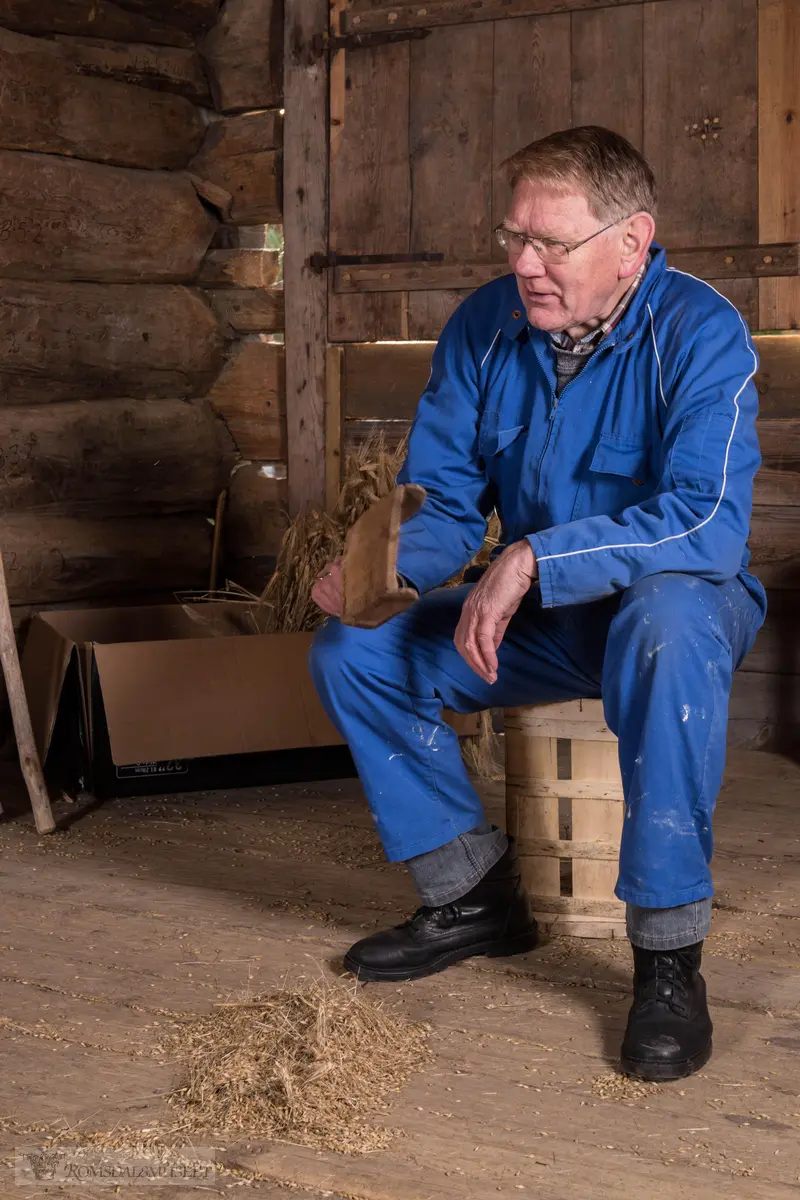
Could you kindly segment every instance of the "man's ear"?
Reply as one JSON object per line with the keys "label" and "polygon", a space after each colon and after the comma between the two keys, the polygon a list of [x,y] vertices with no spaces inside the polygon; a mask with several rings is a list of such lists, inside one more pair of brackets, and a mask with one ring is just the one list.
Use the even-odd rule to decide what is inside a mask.
{"label": "man's ear", "polygon": [[655,222],[650,213],[639,212],[626,219],[623,225],[619,274],[620,279],[630,278],[634,276],[644,261],[655,233]]}

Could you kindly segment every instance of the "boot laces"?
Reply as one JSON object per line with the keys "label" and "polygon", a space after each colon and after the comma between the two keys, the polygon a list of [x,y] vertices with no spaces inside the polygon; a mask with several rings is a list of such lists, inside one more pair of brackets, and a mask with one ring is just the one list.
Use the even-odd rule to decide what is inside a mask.
{"label": "boot laces", "polygon": [[678,950],[670,952],[655,952],[647,975],[642,979],[641,1000],[646,1003],[665,1003],[671,1008],[681,1013],[686,1013],[690,1007],[690,993],[691,969]]}
{"label": "boot laces", "polygon": [[422,906],[414,913],[412,917],[403,923],[399,928],[415,930],[426,924],[433,922],[437,924],[452,924],[458,917],[458,911],[453,903],[441,906]]}

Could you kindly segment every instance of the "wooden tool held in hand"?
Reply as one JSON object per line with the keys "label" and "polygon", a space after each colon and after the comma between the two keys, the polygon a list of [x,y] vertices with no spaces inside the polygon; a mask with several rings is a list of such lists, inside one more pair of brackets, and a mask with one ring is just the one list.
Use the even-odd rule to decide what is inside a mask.
{"label": "wooden tool held in hand", "polygon": [[345,545],[342,568],[343,603],[341,620],[343,624],[373,629],[406,609],[419,597],[416,591],[399,585],[397,577],[397,561],[400,527],[420,509],[426,497],[426,490],[419,485],[410,484],[399,486],[365,512],[349,531]]}
{"label": "wooden tool held in hand", "polygon": [[32,805],[37,832],[41,834],[53,832],[55,825],[38,752],[36,746],[22,676],[10,608],[3,558],[0,553],[0,657],[8,695],[21,768]]}

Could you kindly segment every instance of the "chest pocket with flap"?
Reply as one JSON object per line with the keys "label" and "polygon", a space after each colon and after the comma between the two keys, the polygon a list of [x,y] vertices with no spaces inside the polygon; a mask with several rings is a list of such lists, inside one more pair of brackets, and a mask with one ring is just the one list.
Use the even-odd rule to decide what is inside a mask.
{"label": "chest pocket with flap", "polygon": [[616,516],[626,508],[643,502],[652,492],[652,473],[649,446],[605,436],[601,437],[593,453],[588,470],[580,481],[571,519],[597,515]]}
{"label": "chest pocket with flap", "polygon": [[[515,442],[521,443],[520,434],[528,427],[524,424],[513,424],[513,419],[518,413],[501,414],[497,409],[484,412],[478,432],[478,452],[485,464],[491,478],[495,472],[492,468],[507,470],[511,466],[503,452]],[[502,460],[496,457],[502,455]],[[519,450],[519,444],[515,449]]]}

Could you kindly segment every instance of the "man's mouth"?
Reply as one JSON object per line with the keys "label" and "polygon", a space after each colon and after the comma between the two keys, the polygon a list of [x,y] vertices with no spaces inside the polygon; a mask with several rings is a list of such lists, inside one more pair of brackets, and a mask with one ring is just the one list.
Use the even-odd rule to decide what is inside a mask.
{"label": "man's mouth", "polygon": [[542,292],[525,289],[526,298],[530,303],[539,304],[543,304],[559,300],[557,294],[550,292]]}

